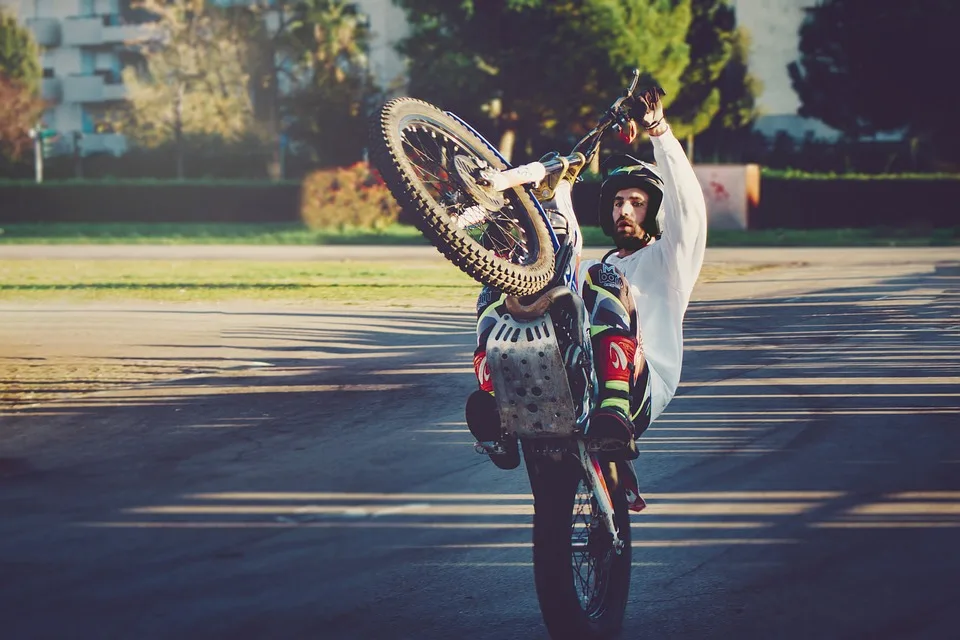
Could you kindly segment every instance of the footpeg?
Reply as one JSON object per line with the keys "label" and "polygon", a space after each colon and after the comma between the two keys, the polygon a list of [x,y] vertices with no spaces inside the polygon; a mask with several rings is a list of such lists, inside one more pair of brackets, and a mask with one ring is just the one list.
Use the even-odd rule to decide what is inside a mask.
{"label": "footpeg", "polygon": [[479,454],[488,455],[502,455],[507,453],[501,442],[495,441],[477,441],[474,446],[475,451]]}
{"label": "footpeg", "polygon": [[619,456],[622,454],[622,459],[627,460],[633,460],[640,456],[634,439],[624,443],[622,440],[606,439],[593,439],[587,438],[585,442],[586,448],[589,453],[596,454],[615,454]]}
{"label": "footpeg", "polygon": [[617,452],[626,449],[628,445],[623,441],[611,439],[590,439],[588,438],[586,442],[587,449],[590,453]]}

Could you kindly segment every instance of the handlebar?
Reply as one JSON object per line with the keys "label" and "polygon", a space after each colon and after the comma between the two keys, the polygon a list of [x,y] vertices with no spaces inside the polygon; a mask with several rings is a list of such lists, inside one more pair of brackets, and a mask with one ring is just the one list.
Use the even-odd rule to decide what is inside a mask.
{"label": "handlebar", "polygon": [[619,128],[626,125],[630,118],[629,110],[624,107],[625,103],[630,107],[639,85],[640,75],[639,69],[633,68],[631,81],[623,96],[617,98],[601,117],[600,121],[596,127],[589,132],[575,145],[571,154],[582,153],[586,159],[585,164],[589,164],[599,149],[600,140],[607,129],[611,127]]}
{"label": "handlebar", "polygon": [[601,138],[611,126],[617,129],[626,125],[630,119],[629,107],[633,106],[633,102],[640,80],[640,71],[634,67],[629,86],[602,115],[598,124],[577,143],[569,155],[563,156],[557,154],[548,159],[524,165],[505,171],[482,170],[478,186],[498,192],[524,184],[541,182],[546,176],[559,172],[569,172],[574,178],[590,163],[598,152]]}

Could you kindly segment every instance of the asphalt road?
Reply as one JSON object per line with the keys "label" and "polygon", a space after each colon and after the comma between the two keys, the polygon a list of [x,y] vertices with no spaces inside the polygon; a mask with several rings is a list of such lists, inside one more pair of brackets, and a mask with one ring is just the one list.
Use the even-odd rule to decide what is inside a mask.
{"label": "asphalt road", "polygon": [[[25,345],[39,332],[60,328],[60,344],[83,341],[89,350],[124,335],[151,360],[190,360],[200,371],[188,377],[87,395],[0,413],[0,635],[5,638],[545,638],[531,580],[530,496],[524,471],[502,472],[474,452],[462,418],[462,402],[471,389],[472,313],[462,309],[390,310],[312,307],[131,305],[86,307],[0,306],[2,325],[20,331]],[[957,638],[960,618],[960,254],[947,250],[712,252],[710,261],[777,261],[781,266],[698,287],[686,324],[687,356],[680,394],[643,438],[638,468],[650,509],[634,517],[634,577],[623,638]],[[127,358],[114,344],[109,358]]]}

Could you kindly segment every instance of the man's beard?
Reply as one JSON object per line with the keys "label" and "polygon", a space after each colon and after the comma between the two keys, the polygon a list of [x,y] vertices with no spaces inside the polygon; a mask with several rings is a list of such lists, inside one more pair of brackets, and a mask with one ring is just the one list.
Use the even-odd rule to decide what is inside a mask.
{"label": "man's beard", "polygon": [[616,230],[613,237],[616,248],[631,251],[636,251],[646,246],[649,242],[650,238],[645,232],[641,231],[639,236],[631,234],[630,235],[624,234]]}

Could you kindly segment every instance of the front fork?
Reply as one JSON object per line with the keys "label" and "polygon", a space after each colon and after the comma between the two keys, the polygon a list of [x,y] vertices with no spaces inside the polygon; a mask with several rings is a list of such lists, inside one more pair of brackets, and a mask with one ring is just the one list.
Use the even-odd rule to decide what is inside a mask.
{"label": "front fork", "polygon": [[625,542],[620,538],[614,515],[614,507],[611,493],[603,472],[603,468],[596,455],[588,451],[585,443],[582,439],[578,439],[578,457],[608,530],[612,536],[613,547],[618,556],[622,551]]}

